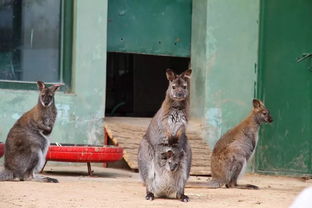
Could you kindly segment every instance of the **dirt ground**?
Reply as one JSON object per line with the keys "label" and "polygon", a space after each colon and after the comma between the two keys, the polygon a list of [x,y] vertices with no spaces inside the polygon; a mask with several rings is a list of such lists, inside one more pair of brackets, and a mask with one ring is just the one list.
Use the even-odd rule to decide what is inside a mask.
{"label": "dirt ground", "polygon": [[181,207],[198,208],[206,207],[213,208],[236,207],[252,208],[253,207],[262,208],[266,207],[271,208],[288,207],[299,192],[306,187],[312,186],[312,180],[304,180],[297,178],[257,175],[249,174],[240,180],[240,183],[248,183],[260,186],[261,190],[250,190],[228,189],[224,188],[218,189],[211,189],[203,188],[204,184],[208,177],[191,177],[186,188],[186,193],[190,198],[190,202],[184,203],[174,199],[156,199],[153,201],[147,201],[144,199],[145,189],[141,182],[137,173],[125,170],[97,167],[93,167],[94,173],[92,177],[87,176],[87,171],[86,166],[57,166],[48,164],[45,170],[45,175],[56,178],[61,182],[56,184],[44,183],[27,181],[25,182],[0,182],[0,208],[12,208],[16,207],[31,208],[68,208],[73,207],[94,208],[101,207],[124,208],[142,208]]}

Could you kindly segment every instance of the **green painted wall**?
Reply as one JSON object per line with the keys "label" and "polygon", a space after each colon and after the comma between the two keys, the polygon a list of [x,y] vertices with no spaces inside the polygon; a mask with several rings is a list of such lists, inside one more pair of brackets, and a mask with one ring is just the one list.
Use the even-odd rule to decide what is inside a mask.
{"label": "green painted wall", "polygon": [[108,8],[108,51],[113,52],[120,52],[162,55],[188,57],[190,56],[191,22],[192,8],[192,0],[110,0]]}
{"label": "green painted wall", "polygon": [[213,146],[222,134],[239,122],[247,115],[251,108],[251,102],[254,95],[255,85],[257,78],[256,65],[257,61],[259,1],[239,0],[230,1],[224,0],[193,0],[192,35],[191,60],[191,67],[193,70],[191,96],[191,107],[192,117],[203,122],[204,131],[203,135],[207,142]]}
{"label": "green painted wall", "polygon": [[[51,136],[53,141],[67,143],[84,143],[95,144],[103,142],[103,122],[105,103],[106,65],[106,38],[107,16],[107,0],[93,0],[91,5],[90,1],[76,0],[74,3],[74,28],[73,51],[73,70],[72,79],[73,93],[69,94],[65,94],[59,91],[55,96],[58,113],[56,124]],[[1,111],[0,116],[0,141],[4,142],[7,134],[9,130],[17,119],[26,111],[33,107],[37,102],[38,91],[8,90],[0,89],[0,107]]]}

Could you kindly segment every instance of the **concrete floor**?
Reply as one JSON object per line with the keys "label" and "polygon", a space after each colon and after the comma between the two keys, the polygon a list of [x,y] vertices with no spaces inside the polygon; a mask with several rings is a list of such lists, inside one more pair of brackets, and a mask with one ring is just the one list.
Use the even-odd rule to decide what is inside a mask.
{"label": "concrete floor", "polygon": [[190,198],[190,202],[186,203],[181,202],[175,199],[157,199],[150,201],[145,201],[145,188],[142,184],[137,173],[126,170],[108,168],[104,168],[97,166],[93,166],[94,176],[91,177],[87,176],[87,169],[86,165],[75,165],[59,163],[48,163],[44,174],[58,179],[60,183],[54,184],[28,181],[24,182],[0,182],[0,208],[6,208],[23,207],[27,208],[56,207],[81,207],[85,208],[108,207],[126,208],[167,207],[192,207],[196,208],[205,207],[215,208],[228,207],[266,207],[271,208],[288,207],[292,202],[297,194],[306,187],[312,186],[312,180],[304,180],[297,178],[272,176],[268,176],[249,174],[243,177],[240,183],[248,183],[257,185],[262,189],[258,190],[250,190],[228,189],[224,188],[218,189],[209,189],[205,188],[205,183],[210,178],[204,177],[191,177],[186,187],[186,193]]}

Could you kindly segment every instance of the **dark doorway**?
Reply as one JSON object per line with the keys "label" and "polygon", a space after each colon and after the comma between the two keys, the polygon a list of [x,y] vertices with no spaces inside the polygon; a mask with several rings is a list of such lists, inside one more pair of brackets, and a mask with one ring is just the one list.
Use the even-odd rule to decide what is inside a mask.
{"label": "dark doorway", "polygon": [[152,117],[159,108],[165,96],[165,92],[167,88],[168,84],[165,73],[166,69],[169,68],[173,69],[176,73],[180,73],[187,69],[189,65],[190,59],[188,58],[161,56],[146,55],[138,54],[114,53],[112,52],[107,54],[107,76],[106,99],[106,110],[105,112],[106,116],[118,116],[141,117]]}

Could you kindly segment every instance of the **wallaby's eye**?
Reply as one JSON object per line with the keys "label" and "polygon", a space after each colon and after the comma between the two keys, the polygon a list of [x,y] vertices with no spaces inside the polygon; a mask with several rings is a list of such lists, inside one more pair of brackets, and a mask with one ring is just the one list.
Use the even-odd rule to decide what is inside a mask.
{"label": "wallaby's eye", "polygon": [[185,85],[183,85],[183,89],[186,89],[188,87]]}
{"label": "wallaby's eye", "polygon": [[176,89],[176,86],[172,86],[172,89]]}
{"label": "wallaby's eye", "polygon": [[265,112],[261,113],[265,116],[267,115],[267,112]]}
{"label": "wallaby's eye", "polygon": [[166,160],[167,158],[167,157],[166,153],[162,153],[161,155],[161,159]]}

